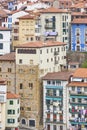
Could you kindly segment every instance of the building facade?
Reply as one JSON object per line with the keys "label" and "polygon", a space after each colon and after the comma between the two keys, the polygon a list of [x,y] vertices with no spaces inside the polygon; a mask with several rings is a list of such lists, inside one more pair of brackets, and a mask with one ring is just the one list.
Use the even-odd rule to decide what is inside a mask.
{"label": "building facade", "polygon": [[5,130],[5,121],[6,117],[5,113],[6,105],[7,98],[6,97],[7,88],[5,80],[4,81],[1,77],[0,82],[0,128],[1,130]]}
{"label": "building facade", "polygon": [[11,30],[7,28],[1,27],[0,28],[0,55],[3,55],[7,53],[10,53],[11,43]]}
{"label": "building facade", "polygon": [[66,89],[67,91],[66,86],[66,85],[69,81],[69,78],[72,73],[72,72],[67,71],[63,72],[65,71],[61,72],[57,72],[49,73],[43,77],[43,125],[46,130],[67,130],[66,110],[67,108],[66,103],[67,99],[66,101],[67,94]]}
{"label": "building facade", "polygon": [[16,72],[15,57],[15,53],[13,52],[11,53],[9,53],[2,56],[0,56],[0,77],[4,78],[5,80],[6,78],[7,90],[8,91],[15,93],[16,93],[16,86],[15,88],[16,84]]}
{"label": "building facade", "polygon": [[33,15],[29,14],[31,15],[26,15],[22,17],[19,18],[19,43],[21,44],[33,41],[40,41],[40,34],[41,36],[40,32],[41,24],[40,23],[40,19],[38,14],[31,14]]}
{"label": "building facade", "polygon": [[78,19],[74,19],[71,23],[71,50],[73,51],[86,52],[87,50],[87,23],[86,25],[87,21],[87,18],[80,18]]}
{"label": "building facade", "polygon": [[51,7],[51,8],[46,9],[41,12],[41,26],[42,24],[41,30],[41,34],[42,38],[44,41],[47,40],[51,40],[63,42],[67,44],[67,47],[69,47],[69,39],[70,41],[69,37],[70,25],[69,23],[71,22],[71,16],[70,12],[67,12],[69,11],[63,9],[59,9]]}
{"label": "building facade", "polygon": [[68,129],[73,128],[71,129],[86,130],[87,128],[87,69],[85,68],[80,68],[76,70],[71,78],[71,82],[67,85],[67,127]]}
{"label": "building facade", "polygon": [[[16,89],[18,94],[20,94],[21,98],[21,125],[24,127],[29,128],[34,130],[38,130],[42,129],[42,95],[43,91],[42,90],[41,81],[40,77],[41,77],[50,71],[51,72],[59,71],[61,70],[61,65],[64,65],[65,67],[66,63],[66,60],[62,54],[66,55],[66,48],[65,50],[66,45],[64,43],[56,42],[50,42],[46,43],[40,42],[32,42],[34,43],[30,42],[29,43],[20,45],[16,47]],[[57,52],[59,51],[58,55],[54,56],[54,52],[56,51]],[[58,62],[58,59],[60,59],[60,62]],[[60,65],[58,64],[62,64]],[[61,58],[58,58],[59,57]]]}
{"label": "building facade", "polygon": [[19,121],[20,113],[20,100],[19,95],[9,92],[7,92],[7,96],[6,109],[6,128],[9,128],[11,130],[18,130],[19,128],[19,123],[20,119]]}

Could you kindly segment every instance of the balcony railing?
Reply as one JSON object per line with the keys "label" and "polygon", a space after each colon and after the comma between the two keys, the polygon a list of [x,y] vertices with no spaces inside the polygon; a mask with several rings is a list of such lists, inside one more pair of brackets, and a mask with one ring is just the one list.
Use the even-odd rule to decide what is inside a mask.
{"label": "balcony railing", "polygon": [[61,123],[62,125],[63,121],[64,120],[59,120],[59,121],[56,119],[50,120],[50,118],[47,118],[46,121],[48,123],[56,123],[60,124]]}
{"label": "balcony railing", "polygon": [[46,32],[45,31],[44,36],[57,36],[59,34],[56,32]]}
{"label": "balcony railing", "polygon": [[69,120],[71,124],[80,125],[87,125],[87,122],[80,122],[73,120]]}

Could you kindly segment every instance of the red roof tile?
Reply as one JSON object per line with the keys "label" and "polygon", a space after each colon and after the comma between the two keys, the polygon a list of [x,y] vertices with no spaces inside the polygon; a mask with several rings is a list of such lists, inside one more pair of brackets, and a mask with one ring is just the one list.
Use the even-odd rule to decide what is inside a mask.
{"label": "red roof tile", "polygon": [[77,19],[72,19],[74,20],[70,23],[75,24],[87,24],[87,18],[75,18]]}
{"label": "red roof tile", "polygon": [[7,92],[7,99],[16,99],[20,98],[20,96],[16,94],[9,92]]}
{"label": "red roof tile", "polygon": [[49,41],[48,43],[48,41],[45,43],[44,43],[40,41],[41,42],[31,42],[23,44],[16,46],[16,48],[38,48],[47,47],[54,46],[58,46],[67,45],[65,43],[61,42],[54,41],[53,43],[53,41]]}
{"label": "red roof tile", "polygon": [[87,83],[81,82],[72,82],[67,85],[68,86],[72,86],[83,87],[87,87]]}
{"label": "red roof tile", "polygon": [[43,13],[65,13],[68,12],[66,13],[70,12],[66,9],[59,9],[52,7],[45,9],[40,12]]}
{"label": "red roof tile", "polygon": [[73,73],[73,71],[65,71],[61,72],[58,72],[48,73],[41,79],[46,80],[58,80],[56,79],[61,80],[65,80],[65,81],[69,80],[69,78]]}
{"label": "red roof tile", "polygon": [[0,56],[0,61],[15,61],[15,52],[13,52]]}
{"label": "red roof tile", "polygon": [[80,68],[76,69],[75,74],[74,72],[73,77],[83,78],[87,78],[87,68]]}

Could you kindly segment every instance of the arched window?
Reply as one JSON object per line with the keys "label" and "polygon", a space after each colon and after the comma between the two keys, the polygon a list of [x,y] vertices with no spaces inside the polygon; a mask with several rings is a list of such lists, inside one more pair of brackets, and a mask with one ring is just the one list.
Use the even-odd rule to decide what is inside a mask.
{"label": "arched window", "polygon": [[22,119],[22,124],[26,124],[26,123],[25,119]]}
{"label": "arched window", "polygon": [[3,39],[3,34],[0,34],[0,39]]}

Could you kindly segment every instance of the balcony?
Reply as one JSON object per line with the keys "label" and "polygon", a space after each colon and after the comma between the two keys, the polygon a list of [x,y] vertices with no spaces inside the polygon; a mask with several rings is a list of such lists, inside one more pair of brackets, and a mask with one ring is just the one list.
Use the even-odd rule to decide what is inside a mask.
{"label": "balcony", "polygon": [[71,124],[76,125],[87,125],[87,122],[78,122],[74,120],[69,120]]}
{"label": "balcony", "polygon": [[87,104],[87,102],[86,101],[82,102],[74,102],[70,101],[70,104],[73,106],[86,106]]}
{"label": "balcony", "polygon": [[48,118],[46,120],[47,123],[52,123],[63,124],[63,120],[59,120],[59,122],[57,119],[53,119],[53,121]]}
{"label": "balcony", "polygon": [[54,94],[46,93],[46,97],[57,97],[62,98],[63,96],[64,95],[60,95]]}
{"label": "balcony", "polygon": [[53,22],[53,19],[51,18],[46,18],[45,21],[46,23]]}
{"label": "balcony", "polygon": [[49,36],[57,36],[59,34],[56,32],[46,32],[45,31],[44,36],[48,37]]}
{"label": "balcony", "polygon": [[46,89],[53,89],[62,90],[63,89],[63,85],[62,87],[60,82],[58,85],[46,85]]}

